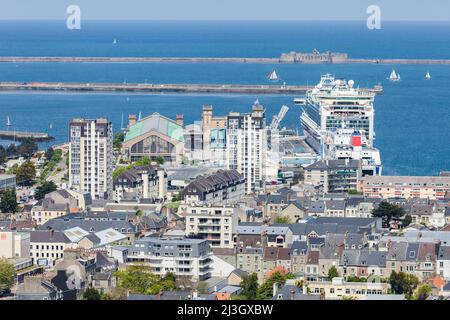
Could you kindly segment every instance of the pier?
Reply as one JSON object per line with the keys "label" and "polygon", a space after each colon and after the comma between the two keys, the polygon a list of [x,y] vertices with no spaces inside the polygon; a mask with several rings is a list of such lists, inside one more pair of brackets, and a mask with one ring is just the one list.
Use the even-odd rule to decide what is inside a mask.
{"label": "pier", "polygon": [[[124,92],[147,93],[220,93],[225,94],[229,93],[242,94],[305,94],[307,90],[312,89],[312,86],[300,85],[284,85],[280,84],[268,85],[223,84],[165,84],[131,83],[75,83],[33,82],[29,83],[23,82],[0,82],[0,90],[11,91],[23,90],[36,91],[66,91],[89,92]],[[383,89],[367,88],[366,90],[381,94]]]}
{"label": "pier", "polygon": [[0,139],[14,141],[22,141],[28,139],[32,139],[38,142],[43,142],[52,140],[55,139],[47,134],[49,133],[31,132],[27,132],[11,130],[11,131],[0,130]]}
{"label": "pier", "polygon": [[402,64],[427,65],[450,65],[450,59],[384,59],[348,58],[346,55],[340,58],[318,59],[314,59],[314,54],[311,58],[305,59],[287,58],[285,54],[277,58],[238,57],[32,57],[8,56],[0,57],[0,63],[93,63],[238,63],[261,64],[387,64],[391,65]]}

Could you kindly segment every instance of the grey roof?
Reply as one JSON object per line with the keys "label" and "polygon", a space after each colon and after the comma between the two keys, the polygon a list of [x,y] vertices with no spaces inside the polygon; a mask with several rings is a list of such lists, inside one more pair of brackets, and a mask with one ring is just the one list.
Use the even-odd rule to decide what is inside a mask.
{"label": "grey roof", "polygon": [[101,242],[100,238],[95,235],[94,233],[91,233],[84,237],[88,239],[95,245],[99,244]]}
{"label": "grey roof", "polygon": [[75,227],[79,227],[89,232],[96,232],[112,228],[120,232],[125,233],[134,233],[139,232],[139,226],[135,226],[131,223],[127,221],[119,220],[108,221],[106,220],[90,220],[76,219],[64,216],[58,218],[52,219],[47,222],[43,225],[39,226],[38,229],[43,229],[51,228],[55,230],[62,231]]}
{"label": "grey roof", "polygon": [[231,274],[235,274],[242,278],[248,275],[249,274],[245,271],[239,268],[235,269],[231,272]]}
{"label": "grey roof", "polygon": [[345,210],[346,204],[345,200],[327,200],[326,203],[326,209],[329,210]]}
{"label": "grey roof", "polygon": [[390,247],[388,250],[388,260],[398,260],[396,261],[406,260],[408,246],[408,242],[392,242],[390,243]]}
{"label": "grey roof", "polygon": [[320,295],[313,295],[303,294],[301,289],[298,287],[294,285],[284,285],[277,293],[272,299],[273,300],[320,300]]}
{"label": "grey roof", "polygon": [[220,189],[229,185],[237,183],[243,183],[245,180],[244,176],[240,174],[237,170],[220,170],[212,174],[205,176],[198,176],[195,180],[191,182],[185,187],[184,192],[194,192],[193,190],[197,190],[195,192],[209,192]]}
{"label": "grey roof", "polygon": [[373,251],[366,249],[362,250],[343,250],[340,261],[340,265],[355,266],[367,266],[367,267],[371,266],[386,267],[386,252]]}
{"label": "grey roof", "polygon": [[438,254],[438,260],[450,260],[450,246],[440,246]]}
{"label": "grey roof", "polygon": [[33,243],[70,243],[70,239],[62,232],[51,230],[41,230],[37,231],[30,231],[30,242]]}
{"label": "grey roof", "polygon": [[352,225],[362,227],[366,227],[371,225],[374,224],[382,218],[361,218],[339,217],[317,217],[313,219],[311,219],[307,222],[318,224],[323,223],[334,223],[348,225]]}
{"label": "grey roof", "polygon": [[325,211],[325,201],[320,200],[318,201],[312,201],[309,203],[308,212],[311,213],[324,213]]}
{"label": "grey roof", "polygon": [[308,250],[308,245],[306,241],[294,241],[291,246],[290,248],[291,252],[290,250],[291,255],[294,254],[299,254],[301,253],[306,254]]}
{"label": "grey roof", "polygon": [[325,243],[325,238],[323,237],[311,237],[313,238],[309,238],[308,241],[309,245],[321,245]]}

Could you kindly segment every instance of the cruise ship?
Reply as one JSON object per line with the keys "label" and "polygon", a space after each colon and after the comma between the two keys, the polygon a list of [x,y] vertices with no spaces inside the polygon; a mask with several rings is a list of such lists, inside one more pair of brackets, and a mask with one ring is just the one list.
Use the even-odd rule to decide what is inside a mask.
{"label": "cruise ship", "polygon": [[327,133],[333,132],[339,129],[351,129],[363,132],[367,141],[367,146],[372,148],[374,137],[374,109],[373,105],[374,101],[375,93],[357,88],[354,88],[354,81],[337,79],[330,74],[326,74],[321,77],[320,83],[306,93],[305,102],[300,120],[306,138],[306,142],[319,154],[323,152],[323,145],[329,143],[327,140]]}

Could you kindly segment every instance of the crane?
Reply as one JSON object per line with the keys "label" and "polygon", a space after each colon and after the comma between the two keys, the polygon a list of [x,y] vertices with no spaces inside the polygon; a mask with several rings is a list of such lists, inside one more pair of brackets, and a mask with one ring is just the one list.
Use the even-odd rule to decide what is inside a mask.
{"label": "crane", "polygon": [[272,121],[270,125],[270,129],[273,130],[279,129],[280,124],[283,119],[285,116],[289,109],[286,105],[283,105],[280,110],[278,114],[279,115],[274,115]]}

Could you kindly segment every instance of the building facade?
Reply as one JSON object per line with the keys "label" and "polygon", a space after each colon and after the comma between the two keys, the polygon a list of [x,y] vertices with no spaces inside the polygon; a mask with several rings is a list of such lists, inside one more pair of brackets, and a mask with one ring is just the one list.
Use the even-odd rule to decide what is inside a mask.
{"label": "building facade", "polygon": [[366,176],[361,182],[359,190],[367,197],[384,198],[404,198],[408,199],[413,198],[421,198],[433,200],[438,200],[446,198],[446,193],[450,192],[450,177],[446,176]]}
{"label": "building facade", "polygon": [[138,166],[122,173],[115,179],[113,184],[114,196],[114,200],[119,202],[122,200],[149,199],[160,200],[164,200],[167,192],[167,175],[164,169],[159,166]]}
{"label": "building facade", "polygon": [[186,186],[183,191],[183,202],[190,204],[202,204],[217,205],[234,204],[241,200],[245,193],[245,183],[246,181],[243,175],[238,173],[236,170],[220,170],[215,173],[207,176],[202,176],[198,177]]}
{"label": "building facade", "polygon": [[265,177],[266,147],[267,143],[265,127],[265,109],[256,101],[250,113],[231,112],[227,118],[227,134],[226,143],[227,149],[226,153],[227,157],[226,162],[228,170],[234,169],[243,174],[246,180],[246,192],[249,193],[262,189],[265,181]]}
{"label": "building facade", "polygon": [[70,123],[69,132],[70,140],[69,163],[69,186],[76,190],[90,192],[93,199],[107,199],[112,197],[112,185],[113,156],[112,152],[113,134],[112,123],[103,118],[93,120],[75,118]]}
{"label": "building facade", "polygon": [[211,247],[233,248],[233,235],[238,223],[238,217],[237,208],[233,206],[188,206],[184,208],[182,215],[185,215],[186,227],[186,236],[195,235],[207,240],[210,243]]}
{"label": "building facade", "polygon": [[151,267],[154,273],[158,275],[164,275],[169,272],[171,272],[178,276],[184,276],[196,281],[202,281],[211,277],[211,273],[212,253],[207,240],[179,238],[161,238],[145,237],[136,241],[130,249],[128,256],[128,262],[132,264],[135,263],[143,263]]}
{"label": "building facade", "polygon": [[313,185],[319,189],[321,193],[340,193],[347,192],[351,190],[357,190],[362,175],[360,162],[357,160],[342,159],[344,160],[320,160],[310,165],[305,168],[305,182]]}

